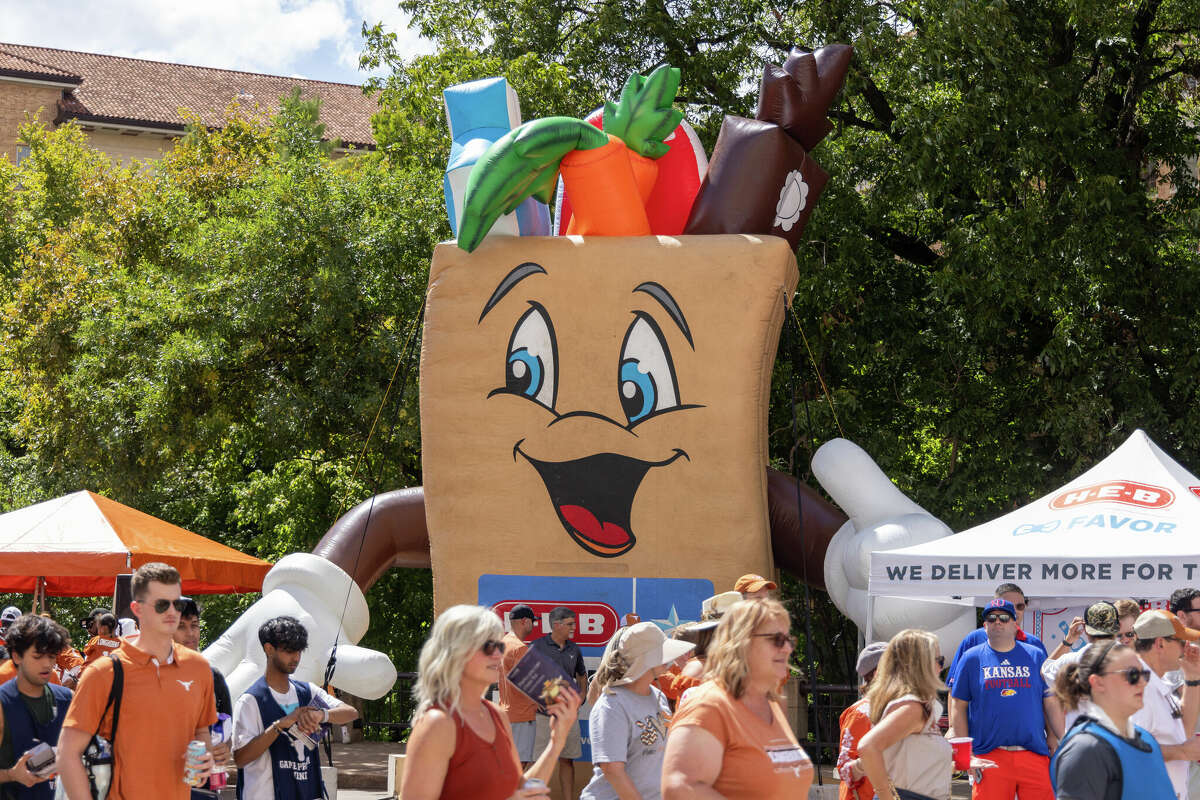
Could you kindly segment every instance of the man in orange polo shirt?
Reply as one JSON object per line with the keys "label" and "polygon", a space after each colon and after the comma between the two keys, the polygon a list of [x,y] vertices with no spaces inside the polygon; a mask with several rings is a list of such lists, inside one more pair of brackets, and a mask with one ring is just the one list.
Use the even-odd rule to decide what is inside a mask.
{"label": "man in orange polo shirt", "polygon": [[[217,721],[211,669],[202,655],[172,641],[187,599],[182,597],[179,573],[167,564],[154,563],[141,566],[133,576],[131,609],[141,624],[137,644],[126,641],[112,654],[119,659],[123,674],[123,694],[114,748],[113,782],[108,796],[113,800],[189,800],[190,788],[184,781],[186,750],[191,739],[209,740],[209,726]],[[57,763],[68,800],[91,800],[90,788],[81,757],[96,730],[111,740],[111,713],[104,714],[113,681],[113,662],[105,657],[84,670],[60,737]],[[212,759],[205,757],[202,774],[206,775]]]}
{"label": "man in orange polo shirt", "polygon": [[509,612],[510,629],[502,638],[506,649],[501,664],[501,679],[499,684],[500,704],[508,715],[519,757],[524,769],[536,760],[533,751],[536,729],[535,716],[538,706],[511,683],[506,676],[529,648],[524,640],[532,633],[536,618],[531,607],[525,604],[518,604]]}

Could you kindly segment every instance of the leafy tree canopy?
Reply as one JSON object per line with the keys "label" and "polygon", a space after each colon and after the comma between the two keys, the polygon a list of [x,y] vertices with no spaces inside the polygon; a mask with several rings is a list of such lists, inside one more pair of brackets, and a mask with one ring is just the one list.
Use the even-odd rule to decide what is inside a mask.
{"label": "leafy tree canopy", "polygon": [[[442,203],[405,171],[370,155],[330,162],[314,102],[292,97],[269,127],[231,108],[223,130],[211,131],[197,124],[160,163],[116,166],[88,146],[84,134],[72,125],[50,132],[31,124],[22,131],[31,156],[18,167],[1,166],[0,267],[7,279],[0,289],[0,507],[6,509],[87,487],[271,561],[289,552],[310,550],[339,512],[381,489],[421,483],[415,396],[390,406],[362,464],[357,460],[417,316]],[[390,575],[369,598],[377,619],[367,639],[411,668],[429,605],[428,572]],[[251,598],[214,599],[208,626],[218,633]],[[415,357],[400,366],[415,387]]]}

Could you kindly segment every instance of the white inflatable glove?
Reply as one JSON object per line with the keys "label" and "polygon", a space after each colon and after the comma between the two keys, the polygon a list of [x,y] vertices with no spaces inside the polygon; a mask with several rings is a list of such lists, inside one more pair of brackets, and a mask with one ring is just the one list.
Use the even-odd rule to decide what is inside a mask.
{"label": "white inflatable glove", "polygon": [[310,553],[292,553],[279,560],[265,577],[262,597],[235,621],[203,654],[225,676],[232,697],[238,697],[265,672],[265,654],[258,638],[259,627],[267,620],[284,615],[296,617],[308,632],[308,646],[293,677],[320,686],[336,637],[337,645],[336,668],[330,684],[360,698],[377,699],[390,692],[398,673],[386,654],[355,646],[368,629],[369,613],[364,595],[348,574],[328,560]]}
{"label": "white inflatable glove", "polygon": [[[830,440],[817,450],[812,459],[813,472],[823,487],[849,517],[830,542],[824,562],[824,576],[827,589],[836,606],[865,633],[867,616],[867,594],[871,552],[913,545],[952,535],[951,529],[898,490],[869,455],[854,443],[841,438]],[[873,640],[886,641],[905,628],[921,628],[939,635],[944,656],[949,660],[960,642],[975,626],[975,609],[969,606],[880,596],[874,603]]]}

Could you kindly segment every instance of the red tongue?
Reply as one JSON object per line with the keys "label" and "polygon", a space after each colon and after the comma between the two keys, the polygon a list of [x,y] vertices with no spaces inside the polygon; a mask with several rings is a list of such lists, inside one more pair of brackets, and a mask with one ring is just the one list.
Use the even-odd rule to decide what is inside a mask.
{"label": "red tongue", "polygon": [[630,539],[628,532],[620,526],[609,522],[602,523],[586,507],[575,505],[563,505],[558,508],[564,519],[582,535],[589,539],[605,546],[618,547],[625,545]]}

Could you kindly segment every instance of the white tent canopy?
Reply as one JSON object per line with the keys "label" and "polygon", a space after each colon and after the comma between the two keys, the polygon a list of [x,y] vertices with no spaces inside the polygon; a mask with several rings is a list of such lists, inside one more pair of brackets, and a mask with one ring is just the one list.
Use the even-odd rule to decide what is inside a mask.
{"label": "white tent canopy", "polygon": [[1063,487],[1015,511],[952,536],[901,549],[871,553],[869,595],[951,600],[978,604],[991,596],[998,583],[1016,582],[1029,598],[1111,599],[1115,597],[1166,598],[1178,587],[1200,585],[1200,481],[1155,445],[1143,431],[1137,430],[1112,454]]}

